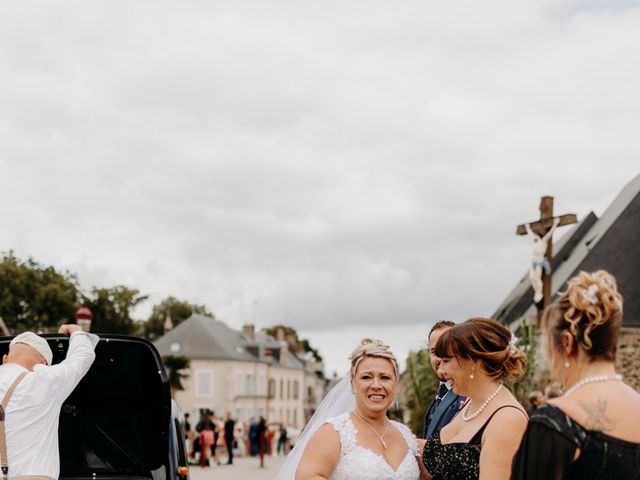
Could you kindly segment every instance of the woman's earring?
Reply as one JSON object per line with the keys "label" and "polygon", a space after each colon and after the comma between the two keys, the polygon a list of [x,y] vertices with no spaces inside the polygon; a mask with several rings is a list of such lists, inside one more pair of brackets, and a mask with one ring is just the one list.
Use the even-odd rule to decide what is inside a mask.
{"label": "woman's earring", "polygon": [[570,364],[568,360],[565,360],[564,365],[565,368],[569,368],[570,366]]}
{"label": "woman's earring", "polygon": [[474,373],[475,369],[476,368],[472,367],[472,371],[470,375],[469,376],[469,377],[472,381],[475,377]]}

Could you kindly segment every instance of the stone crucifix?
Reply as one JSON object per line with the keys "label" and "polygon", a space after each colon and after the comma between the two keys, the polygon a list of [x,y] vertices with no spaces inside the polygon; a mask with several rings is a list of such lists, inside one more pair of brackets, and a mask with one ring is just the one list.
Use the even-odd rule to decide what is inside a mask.
{"label": "stone crucifix", "polygon": [[534,242],[532,261],[529,270],[529,277],[534,290],[534,301],[540,311],[550,304],[551,298],[551,266],[553,257],[552,242],[552,235],[557,227],[577,223],[577,218],[575,214],[567,214],[554,217],[553,212],[553,197],[543,196],[540,203],[540,219],[530,223],[519,225],[516,231],[516,235],[528,235],[532,237]]}

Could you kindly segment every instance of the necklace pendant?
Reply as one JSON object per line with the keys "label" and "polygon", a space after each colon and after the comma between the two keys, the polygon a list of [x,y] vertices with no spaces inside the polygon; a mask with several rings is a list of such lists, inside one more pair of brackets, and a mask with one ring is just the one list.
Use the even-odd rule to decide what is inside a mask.
{"label": "necklace pendant", "polygon": [[381,440],[383,447],[386,451],[387,448],[387,445],[385,441],[381,438],[380,440]]}

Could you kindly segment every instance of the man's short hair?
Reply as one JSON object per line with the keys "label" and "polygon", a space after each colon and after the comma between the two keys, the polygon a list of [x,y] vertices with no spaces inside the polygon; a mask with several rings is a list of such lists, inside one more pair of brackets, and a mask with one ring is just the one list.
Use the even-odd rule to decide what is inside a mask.
{"label": "man's short hair", "polygon": [[531,391],[528,396],[528,400],[531,402],[538,399],[539,397],[543,395],[543,392],[539,390],[533,390],[535,391]]}
{"label": "man's short hair", "polygon": [[427,339],[428,340],[433,332],[440,329],[453,327],[455,324],[454,322],[447,320],[442,320],[435,323],[430,330],[428,334]]}

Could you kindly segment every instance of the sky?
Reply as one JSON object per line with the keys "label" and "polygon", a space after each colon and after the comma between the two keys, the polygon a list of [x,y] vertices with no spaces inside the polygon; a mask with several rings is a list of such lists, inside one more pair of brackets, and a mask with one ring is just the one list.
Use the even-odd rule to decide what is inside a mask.
{"label": "sky", "polygon": [[291,325],[321,350],[329,372],[348,370],[346,358],[362,336],[387,340],[402,362],[408,351],[420,348],[433,321],[491,315],[529,266],[530,240],[515,235],[516,225],[537,219],[540,196],[553,195],[556,213],[601,214],[622,188],[640,172],[640,62],[640,1],[380,1],[95,1],[0,2],[0,249],[77,273],[83,290],[125,284],[151,297],[135,311],[136,318],[146,319],[153,305],[169,295],[204,305],[234,329],[250,321],[260,328],[279,323]]}

